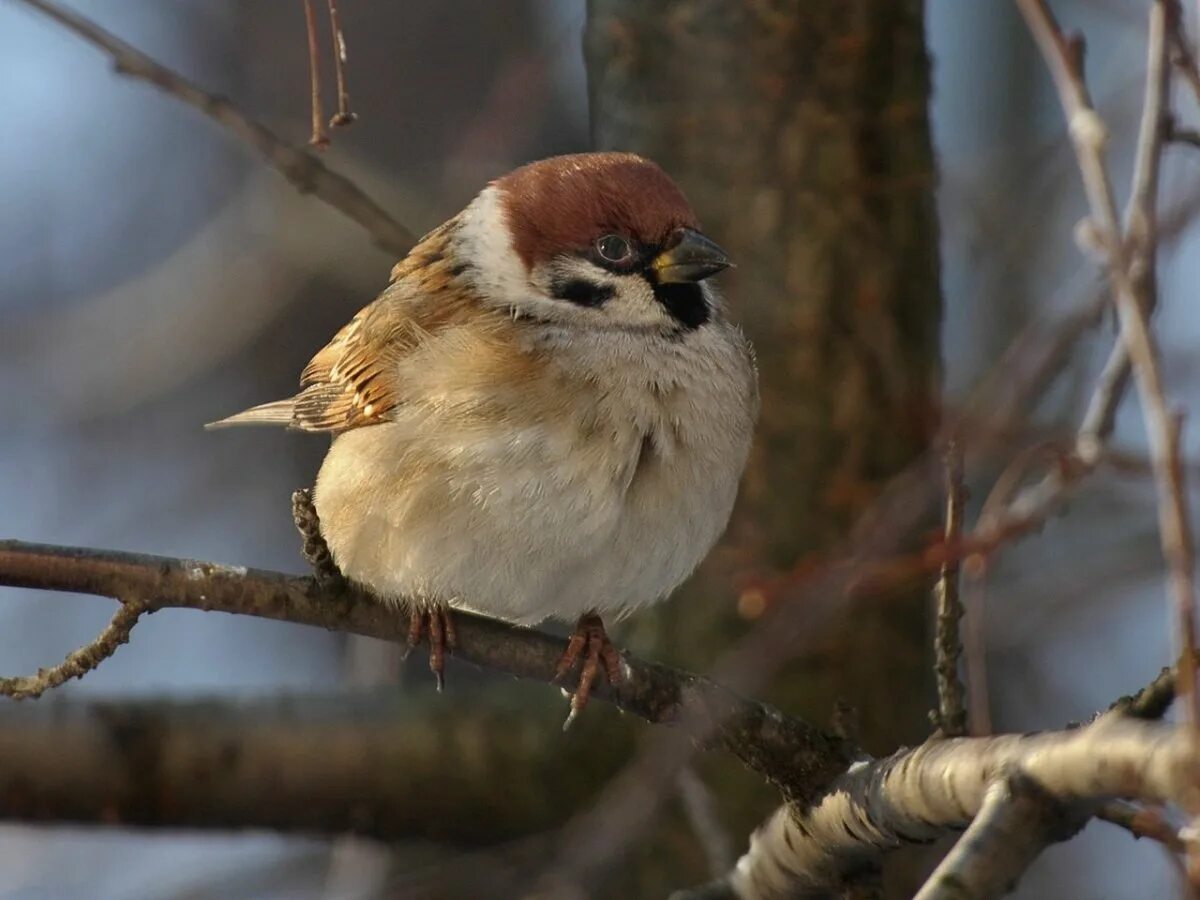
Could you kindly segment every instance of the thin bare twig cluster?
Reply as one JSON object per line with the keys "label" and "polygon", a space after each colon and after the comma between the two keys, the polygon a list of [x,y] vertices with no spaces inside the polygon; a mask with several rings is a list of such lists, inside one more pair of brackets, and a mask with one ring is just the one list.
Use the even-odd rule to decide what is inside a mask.
{"label": "thin bare twig cluster", "polygon": [[[330,135],[327,129],[322,98],[319,42],[313,0],[304,0],[304,5],[309,61],[312,119],[310,144],[320,150],[327,148],[330,142]],[[338,108],[336,113],[328,120],[328,128],[346,127],[353,123],[357,117],[350,109],[349,95],[346,81],[347,49],[338,6],[338,0],[327,0],[333,46]]]}
{"label": "thin bare twig cluster", "polygon": [[310,153],[295,148],[263,125],[249,117],[227,99],[207,91],[123,41],[91,21],[48,0],[19,0],[98,48],[111,58],[118,73],[150,84],[185,104],[198,110],[255,150],[302,194],[312,194],[339,211],[366,230],[381,248],[399,257],[403,257],[416,242],[416,235],[398,222],[362,190],[345,176],[332,170]]}

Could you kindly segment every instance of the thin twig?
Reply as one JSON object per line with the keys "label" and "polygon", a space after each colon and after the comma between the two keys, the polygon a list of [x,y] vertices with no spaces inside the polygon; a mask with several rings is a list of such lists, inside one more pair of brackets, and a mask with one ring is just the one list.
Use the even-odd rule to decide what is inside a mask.
{"label": "thin twig", "polygon": [[346,81],[347,47],[340,19],[338,0],[328,0],[328,5],[334,49],[335,70],[338,101],[338,112],[330,119],[329,126],[336,128],[350,126],[358,117],[350,108],[350,100]]}
{"label": "thin twig", "polygon": [[1172,63],[1181,73],[1198,100],[1200,100],[1200,68],[1197,64],[1196,57],[1184,29],[1183,16],[1176,14],[1169,23],[1169,41]]}
{"label": "thin twig", "polygon": [[1128,241],[1122,233],[1105,161],[1106,129],[1092,105],[1082,73],[1081,44],[1065,39],[1045,0],[1016,0],[1053,76],[1075,148],[1093,220],[1108,259],[1108,274],[1116,304],[1122,340],[1130,355],[1147,430],[1158,493],[1159,527],[1184,664],[1180,666],[1180,695],[1185,699],[1188,722],[1200,729],[1195,686],[1195,600],[1192,532],[1179,449],[1179,419],[1168,407],[1157,349],[1146,320],[1153,305],[1153,272],[1156,243],[1154,207],[1170,73],[1166,37],[1169,10],[1167,0],[1155,0],[1151,7],[1147,90],[1139,143],[1139,174],[1135,179],[1136,211],[1130,222]]}
{"label": "thin twig", "polygon": [[1096,818],[1108,822],[1126,830],[1137,839],[1148,838],[1162,844],[1166,849],[1175,854],[1186,853],[1186,845],[1180,836],[1179,830],[1171,825],[1158,809],[1140,807],[1125,801],[1111,801],[1104,804],[1096,814]]}
{"label": "thin twig", "polygon": [[[942,563],[935,589],[936,611],[935,669],[937,680],[939,706],[934,718],[942,736],[955,737],[966,734],[965,690],[958,671],[962,649],[959,630],[963,609],[959,594],[959,559],[951,558]],[[952,440],[945,451],[945,490],[946,498],[944,540],[947,545],[954,545],[960,538],[964,518],[965,496],[962,447],[957,440]]]}
{"label": "thin twig", "polygon": [[[1063,454],[1042,479],[1024,488],[1013,496],[1002,513],[981,518],[976,527],[959,548],[959,556],[977,556],[984,560],[995,551],[1017,539],[1037,532],[1054,513],[1060,510],[1071,495],[1108,457],[1107,447],[1113,431],[1117,410],[1126,392],[1131,372],[1128,350],[1118,338],[1098,377],[1070,452]],[[1174,234],[1192,214],[1195,202],[1189,202],[1173,212],[1170,231]],[[1082,312],[1081,319],[1097,310],[1097,316],[1101,304],[1087,306]],[[1132,199],[1124,218],[1127,223],[1133,216]],[[1100,296],[1104,309],[1111,305],[1107,297]],[[1168,231],[1159,224],[1158,237]]]}
{"label": "thin twig", "polygon": [[[1017,493],[1003,513],[982,521],[971,538],[985,545],[1003,543],[1014,537],[1037,530],[1079,483],[1100,465],[1114,428],[1117,409],[1126,392],[1131,372],[1129,353],[1124,341],[1118,340],[1101,370],[1077,433],[1073,448],[1043,479]],[[1147,82],[1147,107],[1142,118],[1129,200],[1123,218],[1127,230],[1141,232],[1143,246],[1142,252],[1152,263],[1159,232],[1157,210],[1157,187],[1165,125],[1169,118],[1164,108],[1165,94],[1160,92],[1162,72],[1152,63]],[[1151,264],[1147,272],[1146,311],[1151,311],[1156,300]],[[1151,58],[1160,58],[1151,47]],[[1144,223],[1152,223],[1155,227],[1147,230]]]}
{"label": "thin twig", "polygon": [[128,642],[130,633],[142,614],[149,610],[139,602],[126,600],[122,603],[108,624],[94,640],[70,653],[62,663],[47,669],[39,669],[36,675],[4,677],[0,678],[0,695],[18,699],[38,698],[46,691],[58,687],[73,678],[81,678],[115,653],[118,647]]}
{"label": "thin twig", "polygon": [[326,149],[330,141],[326,126],[321,93],[319,55],[319,48],[316,31],[315,13],[312,0],[304,0],[304,9],[306,26],[310,76],[311,114],[311,135],[308,143],[320,151]]}
{"label": "thin twig", "polygon": [[1172,126],[1168,134],[1168,138],[1171,142],[1190,146],[1200,148],[1200,130],[1176,126]]}
{"label": "thin twig", "polygon": [[1163,717],[1176,698],[1176,690],[1178,683],[1178,674],[1177,667],[1164,667],[1156,678],[1132,697],[1124,698],[1118,701],[1120,710],[1135,718],[1151,720]]}
{"label": "thin twig", "polygon": [[416,242],[417,236],[396,221],[348,178],[331,170],[311,154],[295,149],[264,126],[248,117],[225,98],[209,93],[181,75],[167,68],[87,19],[48,0],[18,0],[26,5],[41,12],[110,56],[119,74],[147,82],[180,101],[198,110],[256,149],[265,159],[302,193],[311,193],[364,228],[382,249],[402,258]]}

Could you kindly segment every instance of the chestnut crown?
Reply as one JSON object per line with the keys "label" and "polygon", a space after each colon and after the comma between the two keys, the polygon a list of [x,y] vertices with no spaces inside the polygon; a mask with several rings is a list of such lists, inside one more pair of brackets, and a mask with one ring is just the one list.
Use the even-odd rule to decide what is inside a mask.
{"label": "chestnut crown", "polygon": [[517,169],[496,182],[502,196],[515,251],[529,270],[564,252],[583,252],[603,235],[617,234],[649,247],[663,246],[677,229],[698,229],[695,213],[680,189],[658,165],[635,154],[610,152],[565,155],[532,163]]}

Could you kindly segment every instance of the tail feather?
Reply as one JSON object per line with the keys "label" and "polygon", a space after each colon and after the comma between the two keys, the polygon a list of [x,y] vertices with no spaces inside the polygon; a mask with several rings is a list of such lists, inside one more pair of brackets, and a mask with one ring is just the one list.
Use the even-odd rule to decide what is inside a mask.
{"label": "tail feather", "polygon": [[205,429],[209,430],[246,425],[280,425],[289,426],[293,424],[295,412],[295,398],[288,398],[259,405],[223,419],[204,425]]}

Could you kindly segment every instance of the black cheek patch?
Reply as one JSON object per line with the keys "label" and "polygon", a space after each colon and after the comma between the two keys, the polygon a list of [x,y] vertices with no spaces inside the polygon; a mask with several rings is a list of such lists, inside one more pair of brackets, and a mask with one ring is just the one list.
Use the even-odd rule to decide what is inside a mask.
{"label": "black cheek patch", "polygon": [[615,295],[615,289],[612,285],[598,284],[581,278],[555,279],[551,285],[551,296],[581,306],[593,308],[600,307]]}
{"label": "black cheek patch", "polygon": [[711,312],[699,284],[687,282],[659,284],[654,286],[655,297],[671,316],[687,330],[696,330],[709,321]]}

